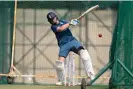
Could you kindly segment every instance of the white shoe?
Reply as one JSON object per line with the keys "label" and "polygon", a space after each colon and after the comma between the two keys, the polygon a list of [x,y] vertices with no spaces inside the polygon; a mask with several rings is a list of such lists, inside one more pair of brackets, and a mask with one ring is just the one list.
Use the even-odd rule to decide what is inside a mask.
{"label": "white shoe", "polygon": [[59,86],[63,85],[63,83],[61,82],[57,82],[56,85]]}
{"label": "white shoe", "polygon": [[92,80],[96,77],[94,75],[91,75],[90,79]]}

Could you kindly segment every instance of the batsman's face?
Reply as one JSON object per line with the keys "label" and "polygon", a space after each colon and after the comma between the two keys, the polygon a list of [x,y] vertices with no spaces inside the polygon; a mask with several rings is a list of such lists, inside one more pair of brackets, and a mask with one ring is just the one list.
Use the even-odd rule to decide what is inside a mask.
{"label": "batsman's face", "polygon": [[58,24],[59,22],[59,20],[55,17],[53,20],[54,25],[55,24]]}

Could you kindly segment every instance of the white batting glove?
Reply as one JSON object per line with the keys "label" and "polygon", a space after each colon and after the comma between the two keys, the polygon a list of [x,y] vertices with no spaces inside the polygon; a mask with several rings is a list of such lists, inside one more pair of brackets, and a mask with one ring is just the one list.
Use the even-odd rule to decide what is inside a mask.
{"label": "white batting glove", "polygon": [[75,25],[74,26],[78,24],[80,22],[76,19],[72,19],[69,24],[71,25]]}

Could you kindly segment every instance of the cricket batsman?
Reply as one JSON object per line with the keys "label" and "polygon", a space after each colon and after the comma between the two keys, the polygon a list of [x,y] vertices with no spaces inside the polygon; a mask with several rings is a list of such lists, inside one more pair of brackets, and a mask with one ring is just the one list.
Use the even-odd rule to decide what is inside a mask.
{"label": "cricket batsman", "polygon": [[58,79],[58,83],[57,81],[56,85],[63,85],[64,83],[65,74],[64,61],[67,56],[68,55],[70,51],[72,51],[80,56],[81,59],[85,68],[86,74],[87,72],[88,80],[91,79],[91,80],[94,79],[95,76],[94,71],[92,65],[90,56],[88,52],[81,44],[72,34],[70,28],[69,30],[69,26],[73,25],[75,26],[80,22],[76,19],[73,19],[69,22],[68,22],[64,20],[60,20],[57,15],[53,12],[49,12],[47,15],[47,19],[48,21],[51,25],[51,29],[54,33],[56,37],[58,44],[59,48],[59,52],[58,57],[59,55],[59,59],[60,60],[56,61],[56,70]]}

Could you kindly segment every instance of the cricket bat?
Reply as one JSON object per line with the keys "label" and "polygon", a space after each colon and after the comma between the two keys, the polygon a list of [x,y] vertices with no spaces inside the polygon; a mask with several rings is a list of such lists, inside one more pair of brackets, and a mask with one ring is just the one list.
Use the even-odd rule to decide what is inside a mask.
{"label": "cricket bat", "polygon": [[96,5],[92,7],[87,10],[78,17],[77,20],[80,20],[82,18],[88,13],[98,8],[99,6],[100,5]]}

